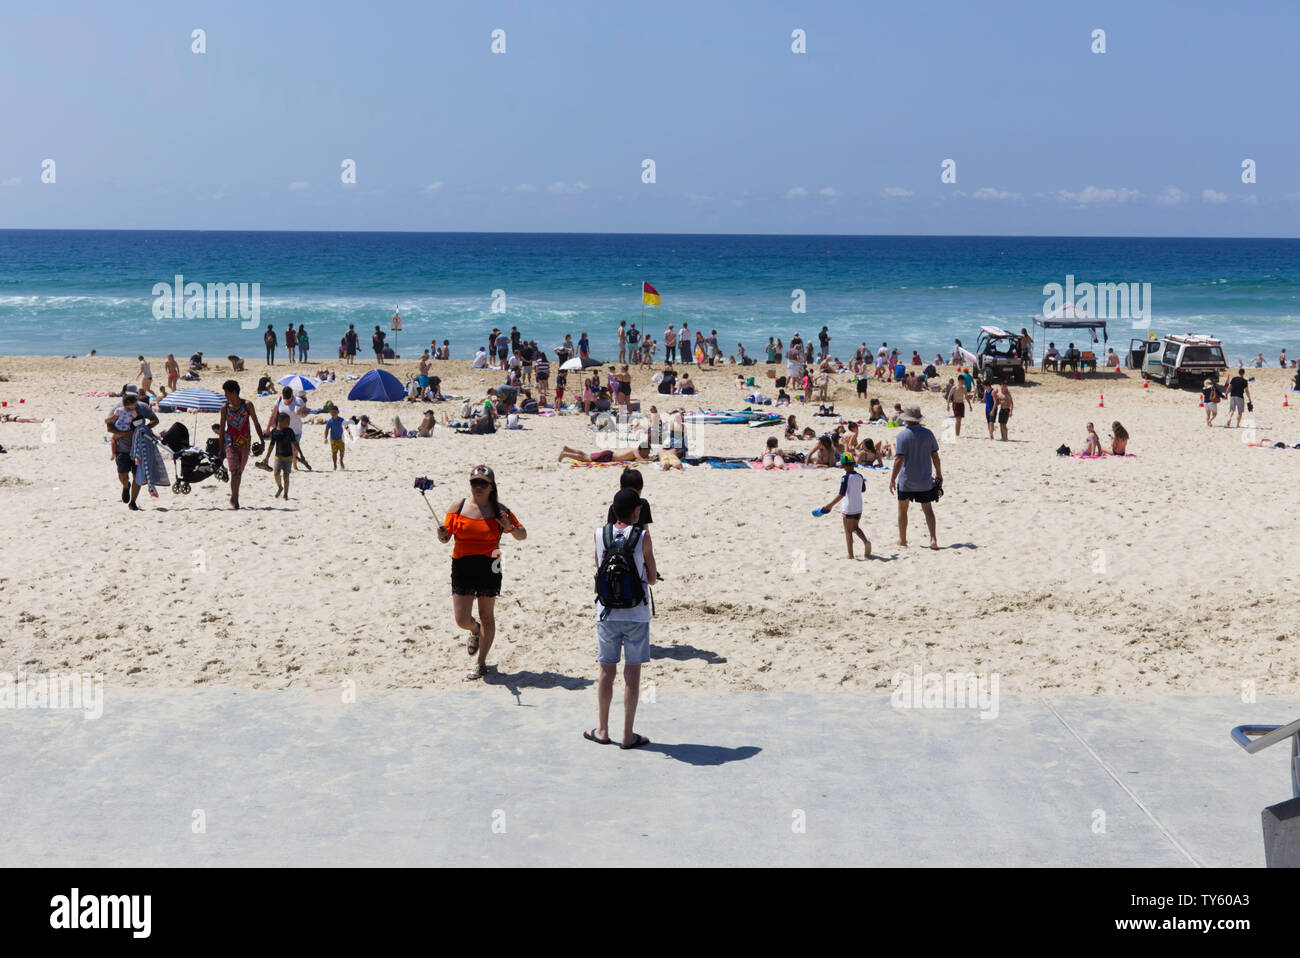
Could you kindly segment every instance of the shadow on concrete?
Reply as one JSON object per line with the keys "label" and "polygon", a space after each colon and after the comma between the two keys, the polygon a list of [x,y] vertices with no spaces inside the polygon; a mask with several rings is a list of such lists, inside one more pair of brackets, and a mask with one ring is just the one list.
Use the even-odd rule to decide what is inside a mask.
{"label": "shadow on concrete", "polygon": [[685,660],[690,659],[700,659],[710,664],[719,664],[727,662],[727,659],[711,651],[699,649],[689,645],[681,645],[675,644],[671,646],[651,646],[651,660],[658,659]]}
{"label": "shadow on concrete", "polygon": [[540,689],[563,688],[569,690],[584,690],[595,684],[594,679],[583,677],[575,677],[559,673],[523,671],[506,675],[491,671],[480,680],[486,685],[502,685],[518,700],[520,696],[520,689]]}
{"label": "shadow on concrete", "polygon": [[697,766],[718,766],[732,762],[746,760],[761,752],[760,748],[752,746],[733,748],[709,745],[680,743],[676,744],[657,743],[653,741],[639,749],[645,752],[658,752],[677,761]]}

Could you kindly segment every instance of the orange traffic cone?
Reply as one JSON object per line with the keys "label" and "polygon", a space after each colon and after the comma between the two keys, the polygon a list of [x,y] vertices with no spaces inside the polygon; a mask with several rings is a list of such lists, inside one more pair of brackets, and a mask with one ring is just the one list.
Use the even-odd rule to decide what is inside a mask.
{"label": "orange traffic cone", "polygon": [[1098,408],[1104,408],[1104,394],[1099,394]]}
{"label": "orange traffic cone", "polygon": [[1288,393],[1284,390],[1284,396],[1283,407],[1285,408],[1289,407],[1289,400]]}
{"label": "orange traffic cone", "polygon": [[1143,389],[1149,389],[1149,382],[1148,378],[1144,373],[1143,380]]}

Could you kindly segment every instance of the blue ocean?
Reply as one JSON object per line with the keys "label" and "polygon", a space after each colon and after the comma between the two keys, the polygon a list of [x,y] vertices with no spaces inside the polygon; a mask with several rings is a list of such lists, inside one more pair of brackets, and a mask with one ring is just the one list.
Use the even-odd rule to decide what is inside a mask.
{"label": "blue ocean", "polygon": [[[759,355],[769,336],[811,335],[828,326],[834,354],[847,358],[858,344],[887,341],[927,357],[949,352],[953,338],[973,339],[982,324],[1020,328],[1043,311],[1047,283],[1150,283],[1153,331],[1210,333],[1223,339],[1231,362],[1263,352],[1272,366],[1281,347],[1300,355],[1300,239],[1236,239],[848,236],[131,231],[0,231],[0,354],[191,354],[262,356],[262,332],[237,318],[155,316],[155,288],[182,275],[186,283],[258,283],[260,322],[281,331],[290,323],[308,327],[313,358],[332,359],[347,324],[356,323],[364,348],[376,323],[388,331],[393,308],[400,308],[405,328],[395,338],[397,353],[409,358],[433,340],[451,340],[453,358],[470,358],[492,327],[514,327],[547,348],[586,331],[597,357],[609,357],[619,320],[641,321],[640,283],[648,280],[662,295],[662,305],[645,309],[646,324],[657,340],[669,322],[717,334],[726,354],[738,343]],[[1118,319],[1109,325],[1112,344],[1146,334]],[[795,312],[796,290],[801,290],[804,312]]]}

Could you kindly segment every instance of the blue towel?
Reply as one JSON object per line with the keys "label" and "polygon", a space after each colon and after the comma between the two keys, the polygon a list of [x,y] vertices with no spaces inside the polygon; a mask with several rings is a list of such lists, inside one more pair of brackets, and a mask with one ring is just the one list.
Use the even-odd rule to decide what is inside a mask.
{"label": "blue towel", "polygon": [[158,449],[157,443],[148,427],[142,424],[135,428],[132,439],[131,456],[136,465],[134,481],[138,485],[147,487],[150,496],[157,497],[157,485],[169,485],[169,480],[164,461]]}

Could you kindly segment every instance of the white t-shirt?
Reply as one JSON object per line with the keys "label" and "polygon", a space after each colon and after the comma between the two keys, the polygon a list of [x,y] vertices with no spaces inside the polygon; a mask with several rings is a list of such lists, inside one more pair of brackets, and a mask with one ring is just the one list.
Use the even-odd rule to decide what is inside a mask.
{"label": "white t-shirt", "polygon": [[843,474],[839,493],[843,496],[841,511],[843,515],[860,515],[863,510],[863,492],[865,483],[862,475],[855,471]]}
{"label": "white t-shirt", "polygon": [[487,368],[487,355],[485,350],[480,347],[473,361],[472,368],[479,369]]}
{"label": "white t-shirt", "polygon": [[[651,611],[648,599],[649,588],[646,588],[647,599],[640,605],[625,609],[610,609],[605,617],[605,621],[640,622],[651,622]],[[634,551],[635,564],[643,584],[647,581],[643,554],[644,534],[638,541]],[[596,530],[595,537],[597,569],[604,557],[604,526]],[[634,527],[626,526],[621,529],[617,525],[613,528],[616,546]],[[598,600],[596,606],[598,619],[604,612],[603,607]]]}
{"label": "white t-shirt", "polygon": [[278,417],[280,413],[287,413],[289,417],[289,428],[294,432],[296,436],[301,437],[303,427],[301,419],[301,412],[306,406],[305,399],[295,396],[291,401],[287,402],[282,398],[278,399],[273,410],[274,421],[270,424],[272,428],[278,428]]}
{"label": "white t-shirt", "polygon": [[147,360],[140,362],[140,371],[142,374],[143,378],[153,379],[150,366]]}

